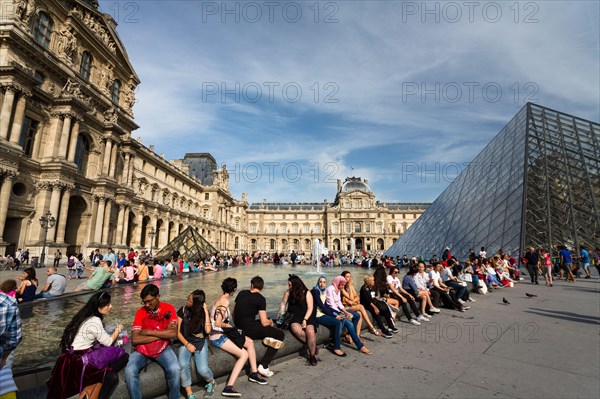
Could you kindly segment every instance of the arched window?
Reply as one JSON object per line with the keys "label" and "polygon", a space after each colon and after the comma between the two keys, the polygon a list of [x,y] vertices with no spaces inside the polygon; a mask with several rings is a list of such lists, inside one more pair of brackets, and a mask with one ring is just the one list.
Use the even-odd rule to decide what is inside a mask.
{"label": "arched window", "polygon": [[282,223],[280,227],[281,227],[281,231],[283,234],[287,234],[287,225],[286,223]]}
{"label": "arched window", "polygon": [[113,103],[118,105],[119,104],[119,100],[121,84],[119,80],[114,80],[111,90],[111,98]]}
{"label": "arched window", "polygon": [[91,54],[87,51],[83,51],[81,58],[80,67],[80,73],[83,80],[89,81],[90,76],[91,74],[92,58]]}
{"label": "arched window", "polygon": [[77,143],[74,161],[77,166],[77,170],[85,176],[86,171],[88,158],[90,150],[90,143],[86,135],[82,134],[78,134]]}
{"label": "arched window", "polygon": [[354,225],[354,232],[359,233],[361,232],[361,223],[357,222],[355,222]]}
{"label": "arched window", "polygon": [[51,18],[44,12],[40,12],[37,17],[35,23],[33,33],[34,38],[36,42],[37,42],[45,48],[49,48],[52,32],[53,26],[53,22]]}

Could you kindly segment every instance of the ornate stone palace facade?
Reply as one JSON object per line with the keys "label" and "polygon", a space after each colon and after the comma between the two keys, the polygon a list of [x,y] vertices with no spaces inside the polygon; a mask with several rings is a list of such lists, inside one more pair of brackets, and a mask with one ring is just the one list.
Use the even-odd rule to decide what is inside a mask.
{"label": "ornate stone palace facade", "polygon": [[251,205],[247,210],[248,220],[248,240],[251,249],[270,252],[311,251],[313,239],[318,238],[332,251],[345,251],[351,248],[350,239],[354,237],[356,250],[381,251],[392,245],[426,209],[429,204],[423,203],[383,203],[376,200],[368,185],[368,181],[355,177],[349,177],[343,183],[338,179],[337,193],[333,203],[269,203],[265,202]]}
{"label": "ornate stone palace facade", "polygon": [[[50,248],[45,253],[53,253],[56,249],[87,252],[90,248],[111,246],[121,249],[130,246],[148,248],[151,228],[155,229],[154,248],[163,246],[187,226],[196,227],[216,248],[232,248],[243,245],[246,202],[234,200],[229,190],[227,171],[215,170],[212,184],[206,187],[188,174],[187,165],[180,161],[168,162],[130,136],[138,127],[134,122],[132,108],[135,102],[135,88],[140,83],[115,29],[116,23],[109,15],[99,12],[96,0],[0,0],[0,119],[0,252],[14,254],[16,247],[29,248],[33,255],[40,255],[45,237]],[[45,232],[38,219],[48,212],[56,219],[56,225]]]}
{"label": "ornate stone palace facade", "polygon": [[[169,161],[131,136],[136,129],[132,109],[139,79],[116,32],[116,23],[110,15],[101,13],[96,0],[0,0],[0,253],[14,254],[17,248],[28,248],[32,256],[40,255],[47,241],[46,255],[60,249],[64,254],[111,246],[116,249],[162,247],[187,227],[192,226],[217,249],[240,252],[255,249],[268,251],[307,250],[313,238],[321,238],[332,250],[347,248],[349,237],[355,236],[358,248],[370,250],[387,248],[424,210],[427,204],[390,204],[376,202],[366,182],[352,177],[339,186],[335,201],[330,204],[256,204],[249,207],[245,193],[238,201],[230,193],[227,169],[217,169],[214,157],[204,153],[187,154],[185,159]],[[56,219],[55,225],[46,230],[39,219],[49,214]]]}

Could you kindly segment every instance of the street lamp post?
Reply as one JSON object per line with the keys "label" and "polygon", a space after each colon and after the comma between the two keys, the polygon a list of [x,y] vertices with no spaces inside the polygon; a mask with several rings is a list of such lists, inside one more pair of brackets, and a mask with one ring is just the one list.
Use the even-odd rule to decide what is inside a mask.
{"label": "street lamp post", "polygon": [[50,211],[47,211],[44,215],[40,217],[39,221],[41,226],[44,230],[44,235],[43,246],[40,258],[40,267],[45,267],[45,253],[47,241],[47,235],[49,229],[54,227],[56,223],[56,220]]}
{"label": "street lamp post", "polygon": [[154,228],[152,227],[148,233],[148,234],[150,238],[150,254],[149,252],[150,258],[152,258],[152,253],[154,238],[156,236],[156,232]]}

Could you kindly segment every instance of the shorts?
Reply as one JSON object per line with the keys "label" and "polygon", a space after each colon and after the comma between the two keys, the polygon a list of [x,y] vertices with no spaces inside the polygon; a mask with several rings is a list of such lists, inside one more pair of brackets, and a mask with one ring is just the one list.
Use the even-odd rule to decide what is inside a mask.
{"label": "shorts", "polygon": [[222,334],[221,337],[214,339],[215,340],[211,339],[210,341],[212,345],[218,348],[221,348],[224,343],[228,340],[228,337],[226,335]]}
{"label": "shorts", "polygon": [[76,289],[78,291],[83,291],[92,290],[92,289],[87,283],[87,281],[78,285]]}
{"label": "shorts", "polygon": [[581,267],[584,269],[589,269],[590,265],[590,263],[583,263]]}

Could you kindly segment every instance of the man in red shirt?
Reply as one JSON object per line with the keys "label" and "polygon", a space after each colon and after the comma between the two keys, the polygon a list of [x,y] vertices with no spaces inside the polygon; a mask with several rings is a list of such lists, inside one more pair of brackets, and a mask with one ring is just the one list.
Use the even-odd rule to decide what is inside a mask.
{"label": "man in red shirt", "polygon": [[171,346],[171,340],[177,337],[177,320],[176,311],[172,304],[160,302],[159,288],[150,283],[142,289],[140,296],[144,306],[136,312],[132,329],[131,340],[136,349],[130,356],[125,372],[126,384],[131,399],[141,399],[142,397],[139,375],[141,370],[149,361],[154,360],[165,370],[169,388],[168,399],[179,399],[180,381],[180,369],[178,360]]}

